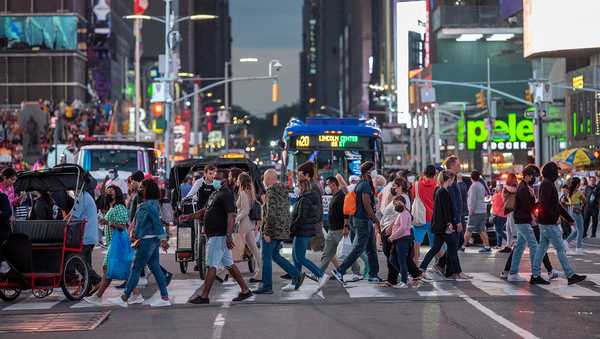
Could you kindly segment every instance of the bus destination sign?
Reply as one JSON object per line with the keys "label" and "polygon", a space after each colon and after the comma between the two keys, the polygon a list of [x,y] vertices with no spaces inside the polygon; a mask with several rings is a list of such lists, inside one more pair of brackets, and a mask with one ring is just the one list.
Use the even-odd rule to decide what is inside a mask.
{"label": "bus destination sign", "polygon": [[299,135],[291,142],[295,147],[300,149],[305,148],[335,149],[351,149],[368,147],[368,138],[350,135],[331,135],[328,134],[324,135]]}

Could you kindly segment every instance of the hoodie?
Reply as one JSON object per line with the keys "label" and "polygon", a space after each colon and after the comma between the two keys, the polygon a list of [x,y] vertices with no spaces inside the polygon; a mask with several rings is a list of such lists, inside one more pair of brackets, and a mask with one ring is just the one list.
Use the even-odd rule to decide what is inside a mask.
{"label": "hoodie", "polygon": [[316,226],[322,219],[322,212],[321,214],[322,204],[319,192],[311,191],[302,194],[299,198],[294,207],[292,214],[291,228],[290,229],[292,236],[312,236],[316,235]]}
{"label": "hoodie", "polygon": [[268,188],[266,192],[266,197],[265,204],[263,208],[263,217],[262,234],[270,237],[275,240],[288,240],[290,237],[290,212],[289,191],[282,183],[276,183],[276,184]]}
{"label": "hoodie", "polygon": [[415,185],[418,185],[419,197],[425,207],[426,211],[426,220],[429,224],[432,220],[434,201],[434,195],[436,187],[436,182],[434,178],[421,177],[416,184],[412,186],[411,190],[412,196],[416,198],[415,191]]}
{"label": "hoodie", "polygon": [[542,171],[543,180],[540,186],[539,193],[539,200],[541,205],[541,209],[538,218],[539,225],[555,225],[559,223],[559,216],[570,223],[574,222],[572,218],[559,202],[558,193],[554,184],[558,177],[558,166],[553,162],[549,162],[543,166]]}

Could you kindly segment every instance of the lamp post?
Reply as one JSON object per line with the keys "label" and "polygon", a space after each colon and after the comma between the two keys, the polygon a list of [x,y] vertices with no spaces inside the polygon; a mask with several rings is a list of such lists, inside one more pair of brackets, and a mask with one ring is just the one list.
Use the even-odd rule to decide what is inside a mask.
{"label": "lamp post", "polygon": [[[164,51],[165,59],[164,73],[161,80],[167,94],[165,102],[165,114],[166,126],[164,138],[164,152],[166,160],[166,176],[170,171],[171,164],[170,159],[171,152],[170,141],[171,135],[170,131],[171,125],[170,123],[173,100],[171,96],[171,84],[174,78],[170,69],[171,55],[174,46],[171,46],[170,40],[173,36],[173,43],[176,43],[179,38],[179,34],[174,28],[175,24],[188,20],[207,20],[219,18],[218,16],[206,14],[197,14],[175,19],[172,10],[172,0],[164,0],[165,4],[165,14],[164,18],[157,17],[146,15],[130,15],[123,17],[126,19],[137,19],[157,21],[165,24],[165,38]],[[138,127],[139,113],[136,106],[136,132]],[[136,96],[141,97],[141,93],[136,92]],[[136,103],[141,100],[141,98],[136,98]],[[139,66],[137,66],[135,71],[139,71]],[[139,59],[135,61],[139,63]]]}

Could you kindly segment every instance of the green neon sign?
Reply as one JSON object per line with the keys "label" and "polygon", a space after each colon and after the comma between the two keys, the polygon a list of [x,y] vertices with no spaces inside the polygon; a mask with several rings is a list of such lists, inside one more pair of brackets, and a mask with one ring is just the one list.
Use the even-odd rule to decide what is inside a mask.
{"label": "green neon sign", "polygon": [[[466,130],[466,150],[476,150],[482,144],[488,141],[488,137],[494,142],[498,142],[513,143],[517,142],[522,143],[532,142],[534,139],[534,122],[530,119],[526,119],[517,121],[517,113],[508,113],[506,120],[496,119],[494,128],[491,138],[484,119],[476,120],[468,120],[465,122]],[[460,127],[458,130],[458,140],[460,143],[463,134]],[[459,128],[461,122],[459,120]]]}

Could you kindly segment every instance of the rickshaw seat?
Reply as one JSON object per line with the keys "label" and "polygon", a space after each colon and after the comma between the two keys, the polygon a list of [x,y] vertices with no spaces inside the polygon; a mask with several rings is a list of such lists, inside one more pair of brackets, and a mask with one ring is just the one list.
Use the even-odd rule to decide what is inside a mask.
{"label": "rickshaw seat", "polygon": [[32,245],[30,239],[26,234],[12,233],[6,241],[2,244],[1,249],[4,256],[12,265],[17,270],[22,273],[27,273],[32,272]]}
{"label": "rickshaw seat", "polygon": [[33,246],[44,246],[61,245],[64,240],[64,233],[66,221],[60,220],[21,220],[19,221],[15,221],[13,225],[13,232],[25,234],[29,237]]}

